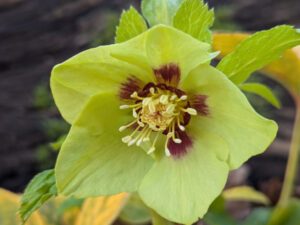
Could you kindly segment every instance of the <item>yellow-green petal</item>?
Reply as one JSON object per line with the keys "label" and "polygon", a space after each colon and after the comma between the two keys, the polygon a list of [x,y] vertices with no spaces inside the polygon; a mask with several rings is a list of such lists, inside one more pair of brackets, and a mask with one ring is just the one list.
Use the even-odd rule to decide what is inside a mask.
{"label": "yellow-green petal", "polygon": [[146,47],[146,51],[151,67],[156,69],[162,66],[171,63],[178,64],[181,71],[181,79],[184,80],[188,73],[193,69],[199,65],[204,63],[211,62],[209,61],[217,55],[210,52],[210,45],[203,42],[201,42],[187,34],[174,28],[162,25],[160,25],[153,28],[151,32],[149,30],[147,39],[145,43]]}
{"label": "yellow-green petal", "polygon": [[[191,129],[196,130],[200,129],[208,133],[212,133],[220,137],[225,142],[229,149],[228,162],[231,169],[237,168],[252,156],[259,154],[266,150],[266,149],[274,139],[278,129],[277,125],[274,121],[267,119],[256,113],[244,95],[223,73],[208,65],[203,65],[192,71],[182,86],[182,88],[190,93],[195,93],[202,94],[207,96],[207,103],[209,110],[209,116],[200,116],[194,117],[190,122]],[[197,138],[201,140],[201,136]]]}
{"label": "yellow-green petal", "polygon": [[212,149],[220,152],[227,149],[226,143],[221,139],[204,133],[202,139],[198,138],[193,138],[193,146],[186,155],[180,158],[164,157],[159,161],[155,162],[154,166],[144,178],[139,189],[139,193],[142,199],[149,207],[153,209],[159,214],[168,220],[182,224],[191,224],[195,222],[200,218],[204,216],[213,200],[221,193],[227,179],[229,169],[226,161],[223,161],[217,157]]}
{"label": "yellow-green petal", "polygon": [[[112,56],[112,52],[119,49],[122,49],[123,44],[117,44],[115,45],[105,46],[87,50],[58,65],[53,69],[51,77],[51,87],[55,102],[64,118],[70,123],[74,121],[81,110],[90,97],[100,92],[108,90],[114,90],[116,93],[120,87],[120,84],[125,81],[128,77],[133,75],[146,82],[151,81],[151,74],[143,68],[139,67],[138,61],[135,63],[130,63]],[[132,51],[128,50],[126,53],[127,55],[134,54],[135,49],[141,47],[135,43],[132,43]],[[144,39],[140,39],[136,42],[142,41]]]}
{"label": "yellow-green petal", "polygon": [[112,90],[117,93],[121,83],[125,81],[129,76],[134,76],[146,83],[154,80],[153,70],[169,63],[177,63],[180,67],[183,79],[192,69],[202,63],[209,62],[211,58],[216,55],[209,53],[209,45],[201,42],[182,32],[171,27],[162,25],[158,25],[130,40],[119,44],[104,46],[87,50],[58,65],[53,69],[51,77],[51,87],[54,99],[62,115],[68,122],[72,124],[82,110],[89,98],[101,92],[108,90]]}
{"label": "yellow-green petal", "polygon": [[55,169],[57,182],[58,192],[67,195],[73,195],[77,197],[89,197],[103,195],[109,195],[124,192],[132,192],[137,190],[141,180],[151,167],[152,163],[152,158],[146,154],[137,147],[129,147],[121,141],[122,135],[117,129],[127,121],[129,115],[119,109],[119,101],[117,97],[114,93],[107,92],[93,96],[88,102],[73,125],[69,134],[61,149]]}

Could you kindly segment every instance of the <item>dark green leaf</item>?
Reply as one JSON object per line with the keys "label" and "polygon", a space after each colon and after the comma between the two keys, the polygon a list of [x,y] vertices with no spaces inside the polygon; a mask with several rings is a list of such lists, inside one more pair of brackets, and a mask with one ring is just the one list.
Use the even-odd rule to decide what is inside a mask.
{"label": "dark green leaf", "polygon": [[243,225],[267,225],[268,221],[272,211],[270,208],[256,208],[258,209],[254,209],[251,213],[242,224]]}
{"label": "dark green leaf", "polygon": [[54,170],[47,170],[45,171],[40,173],[33,178],[25,190],[21,200],[21,205],[19,211],[20,216],[23,222],[24,222],[29,218],[32,213],[40,207],[49,199],[53,196],[57,195],[57,191],[56,187],[55,180]]}
{"label": "dark green leaf", "polygon": [[281,108],[281,104],[279,100],[268,87],[262,84],[258,83],[246,83],[240,85],[241,90],[258,95],[265,99],[267,101],[271,104],[277,108]]}
{"label": "dark green leaf", "polygon": [[274,209],[268,224],[266,225],[299,225],[300,223],[300,201],[295,199],[294,199],[290,201],[290,202],[286,207],[282,207],[278,206],[278,208]]}
{"label": "dark green leaf", "polygon": [[208,225],[236,225],[236,223],[232,217],[226,212],[225,207],[225,201],[223,197],[221,196],[220,196],[213,202],[203,220]]}
{"label": "dark green leaf", "polygon": [[139,198],[137,195],[132,195],[127,204],[122,211],[120,215],[120,220],[130,224],[146,224],[150,222],[151,221],[151,217],[148,209]]}

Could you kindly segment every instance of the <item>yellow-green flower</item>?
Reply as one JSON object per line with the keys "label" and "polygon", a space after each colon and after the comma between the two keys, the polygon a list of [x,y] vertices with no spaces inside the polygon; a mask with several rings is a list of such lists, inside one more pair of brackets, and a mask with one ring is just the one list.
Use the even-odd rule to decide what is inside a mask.
{"label": "yellow-green flower", "polygon": [[192,223],[205,214],[210,204],[221,192],[225,184],[229,170],[237,168],[250,157],[264,151],[276,136],[277,126],[274,122],[264,118],[255,112],[241,91],[221,72],[209,65],[214,55],[210,51],[210,46],[174,28],[162,25],[157,25],[136,37],[123,43],[100,47],[84,51],[54,68],[51,78],[51,86],[55,101],[62,115],[72,126],[59,155],[56,167],[57,186],[60,193],[82,197],[87,197],[137,191],[144,202],[164,217],[177,223]]}

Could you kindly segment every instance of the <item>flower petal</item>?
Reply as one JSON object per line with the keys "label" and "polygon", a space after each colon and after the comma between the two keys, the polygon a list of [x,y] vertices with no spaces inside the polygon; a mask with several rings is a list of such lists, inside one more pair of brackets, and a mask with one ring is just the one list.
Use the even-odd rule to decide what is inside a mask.
{"label": "flower petal", "polygon": [[266,150],[266,149],[275,138],[278,128],[276,123],[261,116],[254,110],[242,92],[221,72],[208,65],[202,65],[193,71],[192,71],[182,86],[184,90],[191,93],[200,94],[207,96],[208,116],[201,116],[193,117],[190,124],[192,130],[197,130],[201,129],[202,131],[216,134],[226,142],[229,147],[229,151],[228,162],[231,169],[237,168],[252,156],[259,154]]}
{"label": "flower petal", "polygon": [[145,44],[146,50],[150,65],[155,69],[160,69],[163,65],[173,64],[178,65],[181,72],[181,80],[184,80],[188,73],[197,66],[203,63],[209,62],[215,55],[210,53],[210,45],[203,42],[201,42],[187,34],[174,28],[162,25],[159,25],[150,30],[147,35],[147,39]]}
{"label": "flower petal", "polygon": [[205,214],[210,205],[213,201],[221,192],[226,182],[229,169],[227,163],[218,159],[211,149],[217,149],[220,151],[226,149],[226,143],[221,139],[211,134],[204,133],[202,139],[193,139],[193,146],[185,156],[179,158],[165,157],[155,163],[153,167],[145,177],[139,189],[139,193],[142,199],[149,207],[153,209],[162,216],[171,221],[183,224],[191,224],[196,221]]}
{"label": "flower petal", "polygon": [[[51,77],[51,88],[56,103],[63,117],[70,123],[74,121],[81,110],[90,97],[102,91],[109,90],[113,90],[117,91],[121,83],[125,81],[130,76],[135,76],[144,81],[147,82],[151,81],[152,75],[151,69],[146,70],[135,53],[135,49],[142,48],[143,37],[141,37],[134,42],[132,42],[100,47],[87,50],[58,65],[53,69]],[[130,61],[114,57],[113,52],[120,49],[122,49],[128,57],[134,56],[135,61]]]}
{"label": "flower petal", "polygon": [[158,69],[166,63],[178,63],[183,77],[192,69],[201,63],[208,62],[213,56],[209,51],[209,45],[199,41],[182,32],[167,26],[159,25],[124,43],[100,47],[87,50],[58,65],[53,69],[51,77],[51,87],[55,101],[63,117],[70,123],[74,121],[81,110],[90,97],[102,91],[109,90],[118,90],[119,84],[125,81],[127,77],[134,76],[146,83],[154,80],[154,69]]}
{"label": "flower petal", "polygon": [[84,108],[78,118],[74,123],[68,136],[61,149],[55,169],[57,181],[57,185],[59,192],[67,195],[73,195],[79,197],[89,197],[101,195],[108,195],[123,192],[132,192],[136,190],[141,180],[151,167],[153,159],[137,147],[131,146],[130,148],[121,141],[122,136],[118,129],[127,119],[125,112],[120,110],[118,97],[114,94],[110,93],[102,93],[92,97]]}

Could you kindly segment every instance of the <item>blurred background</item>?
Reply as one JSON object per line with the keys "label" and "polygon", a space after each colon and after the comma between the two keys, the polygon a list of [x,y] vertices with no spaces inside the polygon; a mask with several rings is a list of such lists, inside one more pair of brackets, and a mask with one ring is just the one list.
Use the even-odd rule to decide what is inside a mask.
{"label": "blurred background", "polygon": [[[37,172],[49,168],[53,168],[57,153],[57,147],[70,127],[59,116],[49,90],[49,78],[52,66],[83,50],[94,46],[113,43],[114,32],[122,9],[134,5],[139,9],[139,1],[119,0],[0,0],[0,186],[15,192],[22,192],[27,183]],[[292,99],[285,89],[275,82],[257,74],[250,79],[258,80],[270,85],[284,105],[280,110],[274,108],[258,97],[250,95],[250,100],[257,110],[266,116],[275,119],[280,124],[280,131],[277,139],[267,152],[262,155],[252,159],[240,169],[232,173],[228,182],[228,186],[235,186],[245,184],[250,185],[263,192],[275,203],[278,198],[282,183],[292,130],[295,110]],[[280,24],[291,24],[300,27],[300,0],[210,0],[209,5],[215,8],[216,17],[215,30],[230,31],[254,31],[268,28]],[[235,210],[232,205],[232,213],[238,212],[236,217],[242,217],[248,214],[249,208],[246,202],[244,206],[238,205],[239,210]],[[300,184],[294,194],[300,196]]]}

